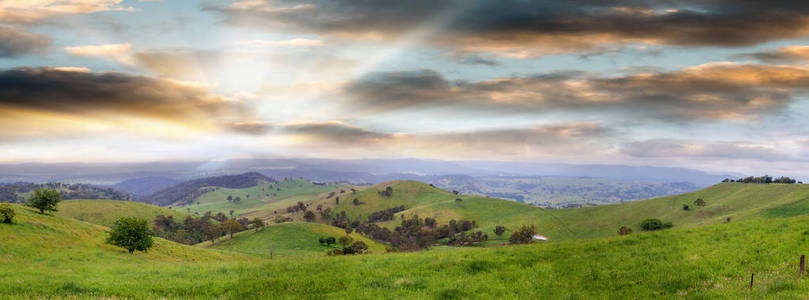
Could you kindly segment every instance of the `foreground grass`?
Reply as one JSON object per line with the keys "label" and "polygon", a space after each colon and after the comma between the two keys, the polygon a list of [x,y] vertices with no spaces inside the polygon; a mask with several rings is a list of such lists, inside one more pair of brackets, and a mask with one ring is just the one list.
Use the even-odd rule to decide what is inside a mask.
{"label": "foreground grass", "polygon": [[[739,298],[802,298],[809,293],[809,279],[797,277],[798,256],[809,251],[809,216],[762,219],[615,237],[565,241],[534,245],[485,248],[462,248],[442,247],[426,252],[330,257],[319,255],[269,259],[243,257],[161,241],[156,249],[146,254],[128,255],[123,250],[102,243],[102,227],[54,216],[42,217],[15,205],[21,215],[17,225],[0,225],[0,297],[9,299],[47,297],[88,298],[109,297],[132,298],[210,299],[219,298],[284,298],[291,299],[334,298],[366,299],[429,298],[566,298],[570,299]],[[757,274],[754,289],[747,289],[751,272]],[[171,251],[175,246],[190,254],[186,259],[179,251]]]}

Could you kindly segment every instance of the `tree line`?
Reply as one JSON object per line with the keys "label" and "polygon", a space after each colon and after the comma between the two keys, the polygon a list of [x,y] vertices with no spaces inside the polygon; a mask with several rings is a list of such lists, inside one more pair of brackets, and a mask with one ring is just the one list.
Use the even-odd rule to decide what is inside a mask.
{"label": "tree line", "polygon": [[777,178],[767,175],[758,177],[750,176],[744,178],[734,179],[726,178],[721,182],[726,183],[744,183],[767,184],[779,183],[782,184],[800,184],[804,183],[793,178],[782,176]]}

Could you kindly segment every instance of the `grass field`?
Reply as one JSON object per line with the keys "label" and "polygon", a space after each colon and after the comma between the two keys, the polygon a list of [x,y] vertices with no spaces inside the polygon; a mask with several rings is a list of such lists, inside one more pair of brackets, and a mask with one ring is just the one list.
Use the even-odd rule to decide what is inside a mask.
{"label": "grass field", "polygon": [[[534,224],[538,232],[554,240],[613,236],[621,226],[628,226],[635,231],[640,231],[640,223],[647,218],[656,218],[673,223],[675,227],[689,227],[725,222],[729,216],[732,222],[765,218],[796,216],[809,213],[809,185],[755,184],[723,183],[698,191],[680,195],[592,207],[551,210],[499,199],[476,196],[461,196],[414,181],[396,181],[378,185],[359,192],[341,197],[341,203],[335,207],[333,215],[345,210],[350,219],[365,220],[371,212],[405,204],[407,210],[397,214],[397,219],[382,224],[391,228],[400,223],[399,216],[417,214],[421,217],[435,217],[443,224],[451,219],[469,219],[477,221],[480,230],[487,232],[491,239],[504,240],[509,233],[499,238],[492,234],[493,226],[500,225],[513,230],[523,224]],[[393,186],[393,197],[384,197],[378,194],[387,186]],[[703,198],[708,204],[702,208],[693,204],[697,198]],[[362,203],[356,206],[350,202],[355,197]],[[683,204],[689,205],[689,211],[683,210]],[[454,200],[461,197],[460,203]]]}
{"label": "grass field", "polygon": [[[56,216],[39,216],[29,209],[14,205],[20,217],[14,225],[0,224],[0,277],[0,297],[9,299],[45,297],[88,298],[167,298],[171,299],[254,298],[310,299],[315,298],[386,299],[414,298],[423,299],[486,298],[645,299],[668,298],[720,298],[729,299],[752,298],[796,299],[809,294],[809,279],[797,277],[798,256],[807,252],[806,245],[809,240],[809,217],[767,218],[622,236],[564,241],[533,245],[483,248],[459,248],[444,247],[424,252],[329,257],[322,255],[279,257],[272,260],[201,248],[183,246],[160,240],[156,248],[145,254],[129,255],[122,249],[102,244],[104,227]],[[753,289],[747,289],[751,272],[756,274]]]}
{"label": "grass field", "polygon": [[[278,205],[274,203],[296,197],[306,197],[308,199],[318,194],[333,190],[339,187],[339,185],[317,185],[305,180],[295,179],[287,179],[279,182],[263,183],[259,185],[252,187],[240,189],[220,188],[202,195],[195,199],[191,204],[183,206],[173,206],[172,208],[178,211],[202,214],[209,210],[214,214],[221,212],[227,214],[233,209],[235,215],[247,215],[261,211],[266,211],[272,209],[279,209]],[[231,201],[227,201],[228,196],[237,197],[242,198],[238,204]]]}
{"label": "grass field", "polygon": [[68,217],[87,222],[107,226],[111,226],[115,220],[121,217],[135,217],[150,221],[154,220],[157,215],[171,215],[181,221],[188,215],[183,212],[138,202],[109,200],[93,200],[70,200],[62,201],[58,206],[59,211],[55,214],[64,217]]}
{"label": "grass field", "polygon": [[[337,238],[346,234],[343,229],[327,225],[315,223],[296,222],[292,223],[285,223],[266,227],[257,232],[250,230],[235,234],[232,242],[226,237],[221,238],[212,248],[260,256],[268,258],[271,247],[276,255],[324,255],[328,250],[335,249],[339,245],[327,246],[321,245],[318,240],[321,237],[332,237]],[[385,253],[385,246],[354,232],[350,236],[356,241],[362,241],[368,245],[370,253]],[[199,245],[210,248],[210,243],[206,242]]]}

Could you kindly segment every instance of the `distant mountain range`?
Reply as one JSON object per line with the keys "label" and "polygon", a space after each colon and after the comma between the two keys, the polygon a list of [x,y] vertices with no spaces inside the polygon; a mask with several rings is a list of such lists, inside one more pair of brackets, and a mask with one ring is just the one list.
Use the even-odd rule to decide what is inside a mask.
{"label": "distant mountain range", "polygon": [[[719,182],[730,175],[722,175],[682,168],[612,165],[582,165],[481,161],[452,161],[409,159],[372,159],[350,160],[318,159],[234,159],[220,161],[200,162],[102,163],[56,163],[0,164],[0,182],[31,182],[36,183],[53,182],[90,184],[108,187],[134,195],[140,201],[163,205],[190,200],[204,192],[199,189],[205,185],[237,188],[255,185],[255,181],[288,178],[300,178],[320,182],[365,185],[394,180],[414,180],[434,184],[439,187],[469,194],[478,194],[553,207],[606,204],[690,192]],[[224,183],[211,184],[222,179]]]}

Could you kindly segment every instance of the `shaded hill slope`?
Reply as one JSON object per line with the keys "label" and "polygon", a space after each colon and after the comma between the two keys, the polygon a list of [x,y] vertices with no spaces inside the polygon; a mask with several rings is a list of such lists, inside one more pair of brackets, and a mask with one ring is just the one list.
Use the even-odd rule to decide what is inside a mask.
{"label": "shaded hill slope", "polygon": [[168,188],[164,189],[145,199],[148,202],[156,205],[165,206],[172,204],[184,204],[189,203],[199,196],[217,188],[245,188],[255,186],[265,182],[275,182],[275,180],[258,173],[252,172],[236,175],[230,175],[197,179],[180,183]]}

